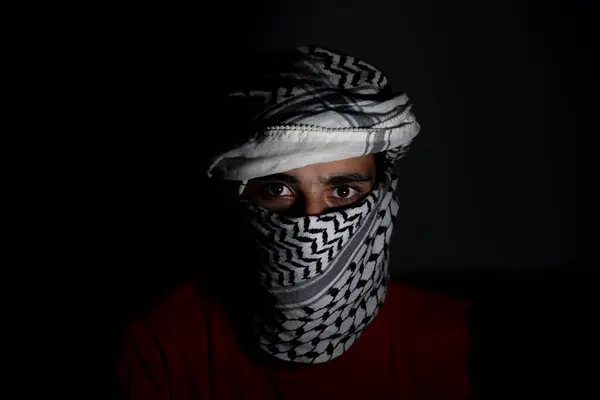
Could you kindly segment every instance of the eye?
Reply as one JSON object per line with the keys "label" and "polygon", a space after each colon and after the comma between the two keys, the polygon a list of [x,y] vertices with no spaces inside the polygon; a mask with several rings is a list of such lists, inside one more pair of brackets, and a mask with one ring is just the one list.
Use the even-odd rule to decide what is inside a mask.
{"label": "eye", "polygon": [[337,199],[347,199],[352,198],[360,194],[357,190],[349,186],[339,186],[334,189],[331,193],[332,197],[336,198]]}
{"label": "eye", "polygon": [[263,186],[261,190],[265,196],[270,197],[280,197],[289,196],[293,195],[292,191],[285,185],[280,183],[268,183]]}

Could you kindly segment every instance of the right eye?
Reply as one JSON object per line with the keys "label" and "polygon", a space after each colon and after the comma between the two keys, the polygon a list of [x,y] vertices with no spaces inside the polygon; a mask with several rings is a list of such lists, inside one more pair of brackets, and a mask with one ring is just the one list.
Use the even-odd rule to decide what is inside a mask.
{"label": "right eye", "polygon": [[268,183],[263,186],[261,192],[265,195],[270,198],[275,197],[285,197],[293,195],[293,193],[286,185],[279,183]]}

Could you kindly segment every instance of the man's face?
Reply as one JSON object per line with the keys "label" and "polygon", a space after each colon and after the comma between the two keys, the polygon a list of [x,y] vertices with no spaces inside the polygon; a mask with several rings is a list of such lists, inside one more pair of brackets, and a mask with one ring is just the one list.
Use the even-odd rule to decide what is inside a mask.
{"label": "man's face", "polygon": [[284,173],[253,179],[249,181],[242,195],[242,199],[275,212],[298,215],[318,215],[329,209],[346,206],[359,200],[372,190],[375,180],[375,157],[370,154],[364,156],[336,161],[315,164],[291,170]]}

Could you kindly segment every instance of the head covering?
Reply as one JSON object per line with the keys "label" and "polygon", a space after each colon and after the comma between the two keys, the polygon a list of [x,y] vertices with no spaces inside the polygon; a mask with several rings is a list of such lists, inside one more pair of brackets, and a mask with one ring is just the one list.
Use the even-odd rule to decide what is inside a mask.
{"label": "head covering", "polygon": [[254,336],[259,347],[280,360],[303,363],[322,363],[337,357],[347,350],[376,316],[387,294],[389,243],[398,209],[395,193],[397,178],[393,172],[393,165],[406,151],[408,145],[418,132],[419,126],[411,112],[407,95],[393,96],[386,79],[380,71],[363,61],[318,47],[300,47],[275,53],[273,68],[260,68],[258,76],[247,89],[233,92],[230,96],[241,101],[248,113],[248,126],[253,128],[251,137],[216,157],[209,169],[209,175],[239,181],[286,171],[319,162],[326,162],[385,151],[383,171],[379,171],[372,191],[359,201],[343,208],[317,215],[294,217],[278,214],[257,205],[243,203],[244,216],[255,243],[259,258],[259,285],[269,301],[253,310]]}
{"label": "head covering", "polygon": [[253,70],[257,74],[247,79],[242,90],[234,90],[229,96],[231,102],[236,104],[236,111],[243,109],[246,120],[242,127],[251,131],[239,145],[220,154],[214,159],[208,170],[208,175],[230,180],[246,181],[254,178],[283,172],[316,163],[332,161],[385,151],[391,148],[408,145],[419,131],[419,125],[410,111],[411,106],[406,95],[392,95],[387,79],[377,68],[361,60],[319,47],[301,46],[276,52],[258,62]]}

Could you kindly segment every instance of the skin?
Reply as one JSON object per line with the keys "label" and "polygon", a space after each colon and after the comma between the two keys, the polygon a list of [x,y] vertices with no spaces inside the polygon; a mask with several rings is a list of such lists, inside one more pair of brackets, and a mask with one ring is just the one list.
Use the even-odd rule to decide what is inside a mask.
{"label": "skin", "polygon": [[374,155],[369,155],[336,161],[315,164],[291,170],[284,173],[253,179],[249,181],[242,195],[242,199],[275,212],[293,215],[317,215],[332,209],[346,206],[358,201],[371,191],[375,183],[376,165]]}

